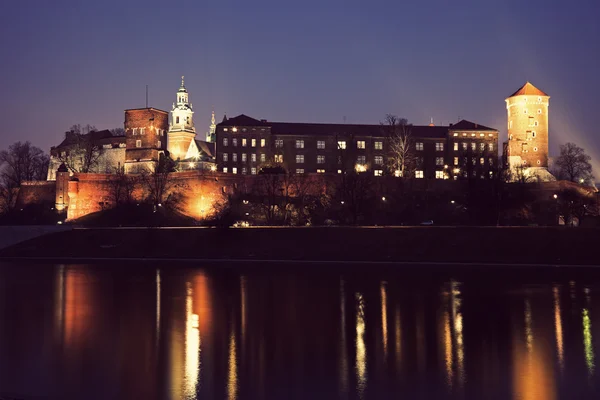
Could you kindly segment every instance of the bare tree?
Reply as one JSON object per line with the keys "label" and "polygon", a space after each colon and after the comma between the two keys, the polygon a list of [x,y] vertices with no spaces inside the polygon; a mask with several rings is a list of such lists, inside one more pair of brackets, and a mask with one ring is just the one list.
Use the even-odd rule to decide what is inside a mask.
{"label": "bare tree", "polygon": [[559,179],[565,179],[573,182],[582,183],[593,180],[592,169],[591,162],[590,164],[591,157],[585,153],[585,150],[573,143],[570,142],[560,146],[560,155],[556,158],[555,163],[556,170],[555,173]]}
{"label": "bare tree", "polygon": [[88,173],[92,171],[96,168],[103,153],[103,147],[94,141],[93,135],[93,131],[83,134],[72,130],[66,133],[66,137],[70,143],[68,149],[59,152],[57,156],[60,162],[64,163],[68,169],[72,172]]}
{"label": "bare tree", "polygon": [[411,176],[415,166],[416,158],[412,147],[414,143],[411,136],[411,127],[405,118],[400,118],[391,114],[387,114],[383,123],[381,124],[386,134],[388,145],[388,154],[389,152],[388,162],[390,170],[395,175],[406,178]]}
{"label": "bare tree", "polygon": [[4,150],[0,152],[0,161],[1,171],[0,176],[5,185],[12,187],[18,187],[23,181],[42,180],[46,179],[49,161],[49,157],[40,149],[34,146],[29,142],[17,142],[9,146],[8,150]]}
{"label": "bare tree", "polygon": [[148,200],[156,206],[168,203],[168,199],[171,194],[170,192],[175,188],[176,184],[171,178],[171,174],[176,171],[176,163],[168,156],[161,156],[155,169],[151,172],[143,170],[141,174],[141,182],[148,193]]}
{"label": "bare tree", "polygon": [[273,166],[263,167],[254,181],[252,189],[252,194],[255,199],[260,211],[263,215],[267,224],[272,225],[286,223],[290,192],[290,180],[287,171],[278,164]]}
{"label": "bare tree", "polygon": [[125,132],[124,128],[113,128],[115,129],[111,129],[110,131],[112,135],[117,137],[121,136],[125,136],[126,132]]}
{"label": "bare tree", "polygon": [[108,182],[109,186],[109,194],[115,206],[122,204],[129,204],[133,202],[133,193],[137,184],[137,176],[126,174],[123,167],[116,167],[113,175]]}

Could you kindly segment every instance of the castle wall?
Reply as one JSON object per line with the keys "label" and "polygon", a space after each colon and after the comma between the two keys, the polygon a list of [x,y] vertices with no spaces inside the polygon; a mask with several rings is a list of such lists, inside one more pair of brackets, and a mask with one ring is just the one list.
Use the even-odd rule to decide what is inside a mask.
{"label": "castle wall", "polygon": [[47,181],[27,181],[22,183],[18,191],[15,203],[15,208],[21,208],[27,205],[34,204],[47,204],[51,207],[54,207],[56,194],[56,186],[55,182]]}
{"label": "castle wall", "polygon": [[517,166],[547,168],[548,166],[548,114],[549,96],[527,95],[519,95],[507,99],[508,133],[508,150],[509,164],[513,167]]}
{"label": "castle wall", "polygon": [[[97,164],[92,168],[92,172],[97,173],[115,173],[115,168],[124,167],[126,151],[125,147],[112,147],[108,148],[103,148],[98,158]],[[49,164],[47,180],[52,181],[56,180],[56,173],[61,163],[58,157],[51,155]],[[82,165],[76,165],[76,168],[80,168]]]}

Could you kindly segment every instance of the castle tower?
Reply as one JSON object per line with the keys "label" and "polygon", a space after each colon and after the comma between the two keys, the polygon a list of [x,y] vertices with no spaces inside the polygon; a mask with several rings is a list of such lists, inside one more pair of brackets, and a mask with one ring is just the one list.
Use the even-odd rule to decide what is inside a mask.
{"label": "castle tower", "polygon": [[176,94],[178,103],[174,103],[170,114],[170,123],[168,135],[168,150],[173,160],[181,159],[185,159],[187,153],[191,142],[196,136],[193,120],[193,113],[192,106],[189,102],[188,92],[184,84],[184,77],[182,76],[181,86]]}
{"label": "castle tower", "polygon": [[56,188],[55,209],[59,212],[64,212],[68,206],[69,202],[69,198],[68,194],[69,186],[70,174],[67,168],[63,162],[59,167],[56,172]]}
{"label": "castle tower", "polygon": [[125,120],[124,124],[126,140],[125,163],[125,173],[138,173],[144,170],[153,171],[160,157],[167,149],[166,137],[168,126],[168,112],[153,108],[142,108],[140,109],[131,109],[125,110]]}
{"label": "castle tower", "polygon": [[211,123],[209,127],[209,132],[208,132],[206,137],[206,141],[211,143],[216,141],[216,136],[215,138],[216,132],[215,114],[213,109],[211,116]]}
{"label": "castle tower", "polygon": [[548,172],[548,118],[549,96],[528,82],[505,100],[507,109],[508,127],[508,140],[506,150],[507,161],[511,171],[521,168],[528,175],[545,181],[554,179]]}

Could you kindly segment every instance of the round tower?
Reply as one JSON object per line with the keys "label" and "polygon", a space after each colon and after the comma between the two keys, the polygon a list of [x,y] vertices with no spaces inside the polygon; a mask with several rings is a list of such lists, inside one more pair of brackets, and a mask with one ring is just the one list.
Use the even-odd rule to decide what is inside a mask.
{"label": "round tower", "polygon": [[70,174],[67,168],[63,162],[57,170],[56,175],[56,186],[55,209],[59,212],[64,212],[67,207],[68,209],[69,202],[69,198],[68,194],[69,186]]}
{"label": "round tower", "polygon": [[506,99],[508,126],[507,160],[511,169],[522,167],[530,169],[542,168],[547,170],[548,166],[548,118],[549,96],[528,82]]}

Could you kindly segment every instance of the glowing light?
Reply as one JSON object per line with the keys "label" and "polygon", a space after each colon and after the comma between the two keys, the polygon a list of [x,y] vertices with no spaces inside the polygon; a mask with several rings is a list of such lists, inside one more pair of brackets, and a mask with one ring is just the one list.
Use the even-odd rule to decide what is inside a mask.
{"label": "glowing light", "polygon": [[385,358],[387,359],[388,340],[387,317],[387,304],[386,283],[382,281],[380,285],[381,305],[382,331],[382,341],[384,353]]}
{"label": "glowing light", "polygon": [[339,202],[343,205],[344,203],[344,201]]}
{"label": "glowing light", "polygon": [[452,308],[453,323],[456,346],[456,358],[458,371],[457,376],[460,385],[462,386],[465,380],[465,369],[464,365],[465,359],[464,352],[465,354],[463,335],[463,317],[461,311],[462,302],[460,298],[461,293],[460,290],[459,283],[452,281],[451,284]]}
{"label": "glowing light", "polygon": [[210,171],[213,172],[215,172],[217,167],[215,166],[217,165],[211,165],[210,167]]}
{"label": "glowing light", "polygon": [[193,313],[192,308],[192,297],[193,293],[191,283],[187,282],[186,309],[186,322],[185,345],[185,358],[184,381],[184,393],[187,398],[195,398],[196,394],[196,389],[200,372],[200,335],[199,330],[198,315]]}
{"label": "glowing light", "polygon": [[559,291],[558,287],[554,287],[553,291],[554,299],[554,306],[555,328],[556,338],[557,352],[560,370],[564,369],[564,360],[563,337],[562,321],[561,316]]}
{"label": "glowing light", "polygon": [[591,321],[589,316],[589,312],[587,308],[584,308],[582,312],[583,336],[585,357],[589,375],[593,375],[594,370],[595,366],[595,357],[592,344]]}
{"label": "glowing light", "polygon": [[360,173],[361,172],[365,172],[367,171],[367,167],[365,165],[361,164],[356,164],[355,167],[356,172]]}
{"label": "glowing light", "polygon": [[365,331],[365,306],[364,299],[361,293],[355,293],[356,305],[356,367],[357,389],[360,399],[364,398],[367,382],[367,355],[364,337]]}
{"label": "glowing light", "polygon": [[243,204],[247,205],[248,204],[248,200],[243,200]]}
{"label": "glowing light", "polygon": [[456,174],[460,173],[460,168],[454,168],[453,171],[454,174]]}
{"label": "glowing light", "polygon": [[190,169],[195,168],[195,163],[193,162],[189,162],[189,167]]}
{"label": "glowing light", "polygon": [[554,199],[557,199],[558,197],[557,193],[556,195],[555,193],[553,196]]}
{"label": "glowing light", "polygon": [[455,204],[455,201],[453,200],[450,201],[451,204]]}
{"label": "glowing light", "polygon": [[449,312],[445,310],[444,315],[444,339],[445,355],[445,359],[447,379],[448,386],[451,388],[453,384],[453,379],[454,375],[453,368],[453,345],[451,325],[451,320]]}
{"label": "glowing light", "polygon": [[402,176],[402,172],[399,170],[395,170],[394,172],[394,176],[396,177],[400,177]]}
{"label": "glowing light", "polygon": [[382,200],[382,201],[386,201],[386,199],[383,195]]}
{"label": "glowing light", "polygon": [[228,377],[227,392],[229,400],[233,400],[237,398],[238,386],[236,350],[235,338],[235,334],[232,332],[230,336],[229,350],[228,369]]}
{"label": "glowing light", "polygon": [[235,127],[233,127],[232,130],[233,132],[237,132],[237,128]]}

